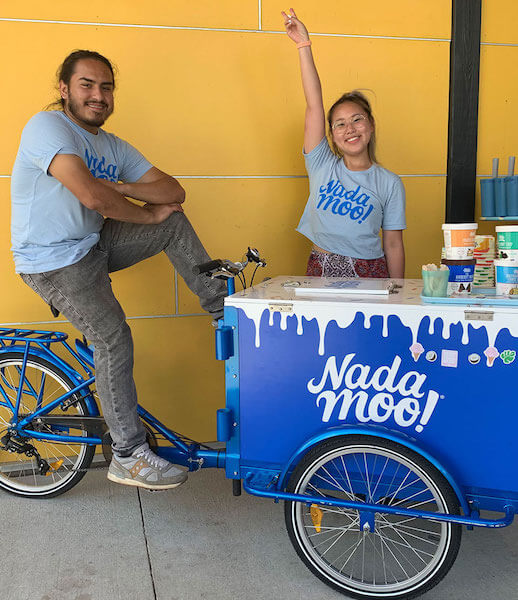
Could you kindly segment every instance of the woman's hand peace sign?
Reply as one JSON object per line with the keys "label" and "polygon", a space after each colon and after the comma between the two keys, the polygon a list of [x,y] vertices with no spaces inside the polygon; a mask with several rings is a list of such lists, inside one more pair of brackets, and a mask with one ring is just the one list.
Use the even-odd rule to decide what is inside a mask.
{"label": "woman's hand peace sign", "polygon": [[299,43],[309,41],[309,35],[307,30],[304,24],[298,19],[294,10],[291,7],[289,11],[290,14],[288,14],[283,11],[281,13],[284,19],[284,24],[288,35],[295,43]]}

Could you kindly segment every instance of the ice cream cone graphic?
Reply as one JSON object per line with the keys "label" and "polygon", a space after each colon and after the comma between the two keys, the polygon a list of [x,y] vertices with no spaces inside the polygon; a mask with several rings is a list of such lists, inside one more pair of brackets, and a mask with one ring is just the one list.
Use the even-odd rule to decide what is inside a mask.
{"label": "ice cream cone graphic", "polygon": [[499,354],[498,350],[494,347],[488,347],[484,352],[485,357],[486,355],[487,362],[488,363],[486,363],[488,367],[492,367],[495,359],[499,356]]}
{"label": "ice cream cone graphic", "polygon": [[420,356],[424,351],[423,345],[418,342],[414,342],[409,348],[412,354],[414,361],[417,362]]}

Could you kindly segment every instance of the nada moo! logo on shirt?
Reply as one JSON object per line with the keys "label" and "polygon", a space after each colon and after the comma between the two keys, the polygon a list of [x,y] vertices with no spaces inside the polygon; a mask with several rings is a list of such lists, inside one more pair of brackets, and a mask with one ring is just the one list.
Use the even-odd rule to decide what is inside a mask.
{"label": "nada moo! logo on shirt", "polygon": [[85,149],[85,161],[88,168],[94,177],[101,179],[109,180],[117,183],[119,179],[118,174],[118,168],[116,164],[108,163],[103,155],[101,159],[89,153],[88,149]]}
{"label": "nada moo! logo on shirt", "polygon": [[317,209],[324,211],[329,211],[336,215],[349,218],[357,223],[361,223],[369,217],[374,208],[372,203],[369,203],[371,196],[363,192],[360,192],[360,185],[356,189],[346,190],[341,183],[337,180],[332,179],[325,185],[320,186],[317,204]]}

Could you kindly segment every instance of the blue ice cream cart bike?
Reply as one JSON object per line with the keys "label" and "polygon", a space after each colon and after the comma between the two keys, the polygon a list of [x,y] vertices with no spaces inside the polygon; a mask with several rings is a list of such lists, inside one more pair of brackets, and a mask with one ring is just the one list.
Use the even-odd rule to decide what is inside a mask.
{"label": "blue ice cream cart bike", "polygon": [[[225,313],[216,330],[216,355],[225,362],[226,407],[217,411],[218,438],[226,447],[217,451],[173,432],[140,406],[138,411],[149,431],[149,441],[160,455],[194,471],[202,467],[224,467],[237,495],[242,485],[248,493],[285,502],[285,519],[289,536],[298,555],[316,576],[344,594],[358,598],[410,599],[430,589],[446,575],[458,553],[463,525],[499,528],[510,524],[518,507],[518,470],[514,396],[508,393],[516,382],[518,342],[517,306],[472,298],[444,305],[423,303],[419,281],[351,280],[296,277],[278,277],[233,294],[233,279],[245,264],[215,261],[201,268],[211,276],[228,277],[231,295],[225,300]],[[22,496],[46,498],[65,492],[82,478],[107,434],[95,397],[92,350],[78,339],[73,349],[61,332],[8,329],[0,330],[0,488]],[[497,520],[485,517],[482,510],[503,513]],[[57,347],[67,352],[72,360],[64,360]],[[261,264],[261,259],[252,252],[248,258]]]}

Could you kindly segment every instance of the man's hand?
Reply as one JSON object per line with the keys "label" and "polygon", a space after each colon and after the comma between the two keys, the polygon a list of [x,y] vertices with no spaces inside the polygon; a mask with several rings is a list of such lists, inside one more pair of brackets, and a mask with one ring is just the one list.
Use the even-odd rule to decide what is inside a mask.
{"label": "man's hand", "polygon": [[131,183],[116,183],[103,180],[99,180],[103,183],[126,197],[128,197],[151,204],[179,204],[185,201],[185,191],[176,179],[160,170],[155,167],[151,167],[137,182]]}
{"label": "man's hand", "polygon": [[179,204],[147,204],[141,207],[150,213],[151,217],[151,222],[148,224],[160,224],[165,220],[174,212],[184,212],[182,206]]}

